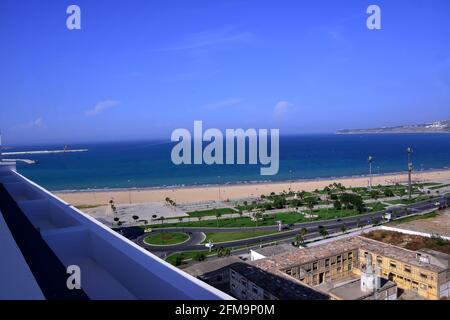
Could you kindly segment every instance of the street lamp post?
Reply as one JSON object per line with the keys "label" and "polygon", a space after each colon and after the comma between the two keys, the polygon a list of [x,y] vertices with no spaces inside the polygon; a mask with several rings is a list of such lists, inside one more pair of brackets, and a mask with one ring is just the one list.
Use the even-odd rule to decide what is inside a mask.
{"label": "street lamp post", "polygon": [[289,192],[293,191],[292,190],[292,170],[289,170],[290,178]]}
{"label": "street lamp post", "polygon": [[218,183],[219,181],[218,188],[218,197],[219,201],[221,201],[221,197],[220,182],[220,178],[222,177],[218,176]]}
{"label": "street lamp post", "polygon": [[411,200],[412,196],[412,174],[413,168],[412,157],[413,149],[410,147],[408,147],[406,151],[407,151],[408,159],[408,192],[409,200]]}
{"label": "street lamp post", "polygon": [[368,157],[369,169],[369,190],[372,190],[372,169],[373,157],[371,156]]}

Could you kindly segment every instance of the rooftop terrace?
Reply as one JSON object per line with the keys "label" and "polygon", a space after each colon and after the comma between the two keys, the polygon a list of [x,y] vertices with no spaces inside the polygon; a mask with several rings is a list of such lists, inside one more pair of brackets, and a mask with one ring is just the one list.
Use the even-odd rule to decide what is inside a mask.
{"label": "rooftop terrace", "polygon": [[[232,299],[232,297],[208,285],[162,260],[80,211],[56,197],[41,187],[15,172],[15,167],[11,164],[0,163],[0,229],[0,251],[2,255],[0,262],[0,299],[7,299],[205,299]],[[67,276],[66,270],[69,265],[78,265],[81,270],[81,290],[69,290],[66,285]]]}

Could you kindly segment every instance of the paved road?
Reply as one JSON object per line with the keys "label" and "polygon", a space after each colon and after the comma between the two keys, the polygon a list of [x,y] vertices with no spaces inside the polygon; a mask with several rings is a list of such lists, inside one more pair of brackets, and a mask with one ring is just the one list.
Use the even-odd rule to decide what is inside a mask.
{"label": "paved road", "polygon": [[[232,247],[245,246],[269,242],[273,242],[289,238],[295,237],[301,228],[306,228],[308,231],[306,238],[310,238],[317,237],[319,225],[327,229],[328,233],[339,231],[344,224],[348,229],[355,228],[359,225],[361,226],[372,225],[376,220],[381,221],[387,212],[392,212],[392,209],[382,211],[338,219],[322,221],[316,221],[305,223],[298,223],[290,226],[288,231],[281,232],[256,238],[244,239],[217,244],[223,247]],[[199,242],[195,243],[195,239],[201,239],[198,234],[209,232],[233,232],[240,231],[244,232],[259,231],[278,231],[278,226],[261,226],[259,227],[221,228],[190,227],[176,228],[175,227],[155,229],[153,233],[162,232],[184,232],[190,234],[193,240],[185,243],[171,246],[153,246],[145,244],[143,239],[150,234],[144,234],[136,238],[136,242],[143,247],[156,254],[163,256],[175,252],[202,250],[206,250],[205,245]],[[441,197],[421,202],[409,206],[397,207],[402,209],[392,214],[392,219],[396,219],[407,216],[423,212],[436,208],[435,202],[439,201],[441,205],[447,205],[450,201],[448,194],[447,198]]]}

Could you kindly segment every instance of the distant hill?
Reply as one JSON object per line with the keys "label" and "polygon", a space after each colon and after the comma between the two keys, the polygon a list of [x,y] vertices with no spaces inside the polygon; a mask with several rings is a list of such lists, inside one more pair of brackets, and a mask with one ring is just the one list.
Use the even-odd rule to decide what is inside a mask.
{"label": "distant hill", "polygon": [[385,127],[365,129],[350,129],[338,130],[335,134],[371,134],[394,133],[450,133],[450,120],[445,120],[443,121],[437,121],[433,123],[420,124],[399,126],[391,127]]}

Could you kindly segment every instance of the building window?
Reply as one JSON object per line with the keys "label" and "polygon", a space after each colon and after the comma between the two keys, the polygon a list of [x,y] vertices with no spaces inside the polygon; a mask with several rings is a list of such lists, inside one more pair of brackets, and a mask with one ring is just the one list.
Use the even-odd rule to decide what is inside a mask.
{"label": "building window", "polygon": [[396,267],[396,263],[391,261],[390,263],[390,267],[395,269]]}
{"label": "building window", "polygon": [[325,267],[328,267],[330,264],[330,259],[329,258],[325,260]]}
{"label": "building window", "polygon": [[353,256],[353,252],[349,252],[348,254],[348,258],[351,259]]}
{"label": "building window", "polygon": [[410,266],[406,266],[405,264],[404,270],[405,272],[410,273],[411,273],[411,267]]}
{"label": "building window", "polygon": [[424,290],[428,289],[427,288],[427,285],[423,284],[420,284],[420,288]]}
{"label": "building window", "polygon": [[313,265],[313,270],[317,270],[318,268],[318,262],[314,262]]}
{"label": "building window", "polygon": [[429,277],[425,274],[421,273],[420,273],[421,278],[426,279]]}
{"label": "building window", "polygon": [[340,263],[342,258],[343,257],[339,255],[338,257],[337,255],[337,263]]}
{"label": "building window", "polygon": [[292,269],[288,269],[290,270],[286,270],[286,274],[291,275],[292,275]]}

